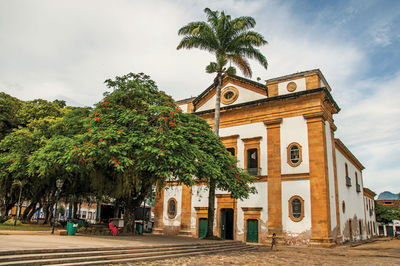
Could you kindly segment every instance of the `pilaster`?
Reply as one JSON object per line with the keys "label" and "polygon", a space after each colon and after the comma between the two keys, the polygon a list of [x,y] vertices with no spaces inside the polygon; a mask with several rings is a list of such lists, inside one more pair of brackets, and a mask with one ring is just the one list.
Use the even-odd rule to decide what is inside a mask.
{"label": "pilaster", "polygon": [[154,211],[154,221],[153,234],[162,234],[163,232],[163,215],[164,195],[164,187],[160,187],[157,183],[156,190],[156,197]]}
{"label": "pilaster", "polygon": [[191,210],[192,192],[192,188],[193,187],[182,184],[182,188],[181,211],[181,221],[180,230],[178,235],[187,236],[192,236],[191,229],[190,231],[191,223],[190,225],[191,219]]}
{"label": "pilaster", "polygon": [[280,125],[283,119],[280,118],[263,121],[267,128],[267,149],[268,181],[268,234],[276,233],[278,236],[282,235],[282,203],[281,180],[281,163],[280,140]]}
{"label": "pilaster", "polygon": [[327,119],[327,115],[322,112],[317,112],[304,115],[304,117],[307,121],[309,150],[310,180],[311,204],[311,220],[312,236],[310,245],[315,245],[330,246],[334,245],[331,233],[330,201],[329,196],[329,178],[328,173],[327,150],[326,143],[325,120]]}

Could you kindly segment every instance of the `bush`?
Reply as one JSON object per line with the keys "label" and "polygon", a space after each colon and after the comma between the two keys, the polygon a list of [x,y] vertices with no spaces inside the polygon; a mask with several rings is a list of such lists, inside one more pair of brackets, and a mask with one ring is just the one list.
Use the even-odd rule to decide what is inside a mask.
{"label": "bush", "polygon": [[8,216],[0,216],[0,224],[1,224],[7,221],[9,218]]}
{"label": "bush", "polygon": [[[15,220],[12,218],[10,219],[3,223],[3,224],[10,225],[14,225]],[[17,220],[16,226],[17,225],[21,225],[22,224],[21,221]]]}

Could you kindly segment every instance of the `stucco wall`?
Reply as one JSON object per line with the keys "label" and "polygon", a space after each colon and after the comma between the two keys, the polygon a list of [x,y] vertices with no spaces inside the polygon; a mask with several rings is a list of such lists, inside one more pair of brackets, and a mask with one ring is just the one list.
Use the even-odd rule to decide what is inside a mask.
{"label": "stucco wall", "polygon": [[[163,212],[163,222],[164,226],[180,226],[181,215],[182,197],[182,187],[180,186],[167,186],[165,189],[164,193]],[[167,213],[168,207],[168,202],[170,198],[174,198],[177,202],[176,210],[177,212],[176,216],[172,219],[169,218]]]}
{"label": "stucco wall", "polygon": [[[291,234],[297,234],[304,233],[311,230],[311,211],[310,188],[310,184],[309,180],[299,180],[295,181],[284,181],[281,183],[282,189],[282,228],[284,232]],[[289,216],[289,201],[291,197],[296,195],[299,196],[304,200],[304,216],[302,220],[298,222],[294,222]]]}
{"label": "stucco wall", "polygon": [[[308,146],[307,125],[306,121],[303,116],[295,116],[297,117],[283,118],[281,126],[281,135],[280,139],[281,143],[281,174],[309,173],[309,155]],[[301,145],[302,153],[302,161],[300,165],[293,167],[287,163],[287,148],[292,142],[296,142]]]}
{"label": "stucco wall", "polygon": [[237,140],[237,151],[238,167],[243,169],[245,165],[244,160],[244,143],[241,139],[261,136],[262,138],[260,141],[260,149],[259,168],[261,168],[261,175],[267,175],[267,146],[266,133],[266,129],[265,125],[261,122],[255,123],[232,127],[220,128],[220,135],[221,137],[234,135],[238,133],[239,137]]}
{"label": "stucco wall", "polygon": [[[349,219],[352,219],[352,224],[353,240],[360,240],[359,226],[358,222],[361,218],[362,222],[363,228],[362,227],[363,237],[361,238],[365,239],[366,235],[364,208],[363,191],[361,186],[361,192],[356,192],[356,188],[355,173],[356,171],[360,181],[361,176],[361,172],[348,160],[345,157],[337,148],[336,151],[336,161],[338,185],[340,222],[341,222],[341,232],[344,241],[350,240]],[[351,179],[351,186],[347,186],[346,184],[345,163],[347,163],[348,167],[349,176]],[[343,214],[343,200],[345,203],[345,211]]]}
{"label": "stucco wall", "polygon": [[262,210],[260,212],[260,228],[261,232],[258,233],[262,234],[263,232],[267,232],[268,228],[268,186],[267,182],[259,182],[254,184],[257,190],[257,194],[251,194],[248,199],[238,200],[237,205],[237,234],[244,234],[244,213],[241,207],[262,207]]}
{"label": "stucco wall", "polygon": [[179,106],[181,109],[183,113],[187,113],[188,104],[181,104],[183,105],[179,105]]}
{"label": "stucco wall", "polygon": [[[305,78],[301,78],[293,80],[292,80],[279,83],[278,86],[278,95],[283,95],[307,90],[306,89],[306,82]],[[292,82],[296,83],[297,87],[295,91],[291,92],[290,93],[287,89],[287,85],[291,82]]]}

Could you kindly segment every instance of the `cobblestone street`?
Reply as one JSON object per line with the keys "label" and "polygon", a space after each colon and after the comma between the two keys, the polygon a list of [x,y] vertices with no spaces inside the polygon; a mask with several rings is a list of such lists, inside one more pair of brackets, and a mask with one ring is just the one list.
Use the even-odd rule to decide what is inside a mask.
{"label": "cobblestone street", "polygon": [[292,246],[278,246],[278,251],[271,251],[268,247],[261,246],[255,251],[232,252],[224,254],[208,255],[201,255],[193,257],[184,257],[165,260],[153,261],[129,264],[130,265],[294,265],[388,265],[400,265],[400,240],[392,240],[390,241],[377,241],[372,243],[360,245],[356,247],[352,247],[345,245],[329,249]]}

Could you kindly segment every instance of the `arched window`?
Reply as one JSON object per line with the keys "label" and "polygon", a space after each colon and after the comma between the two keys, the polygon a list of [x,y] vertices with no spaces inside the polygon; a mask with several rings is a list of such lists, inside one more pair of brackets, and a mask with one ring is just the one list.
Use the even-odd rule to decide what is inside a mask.
{"label": "arched window", "polygon": [[304,201],[301,197],[296,195],[296,196],[291,197],[289,200],[289,216],[293,221],[298,222],[302,220],[304,216]]}
{"label": "arched window", "polygon": [[299,166],[302,161],[302,154],[301,145],[295,142],[294,142],[290,144],[289,145],[287,148],[287,163],[293,167]]}
{"label": "arched window", "polygon": [[177,213],[177,202],[174,198],[170,198],[168,202],[168,203],[167,207],[168,205],[167,211],[168,217],[171,219],[175,218],[175,217]]}

